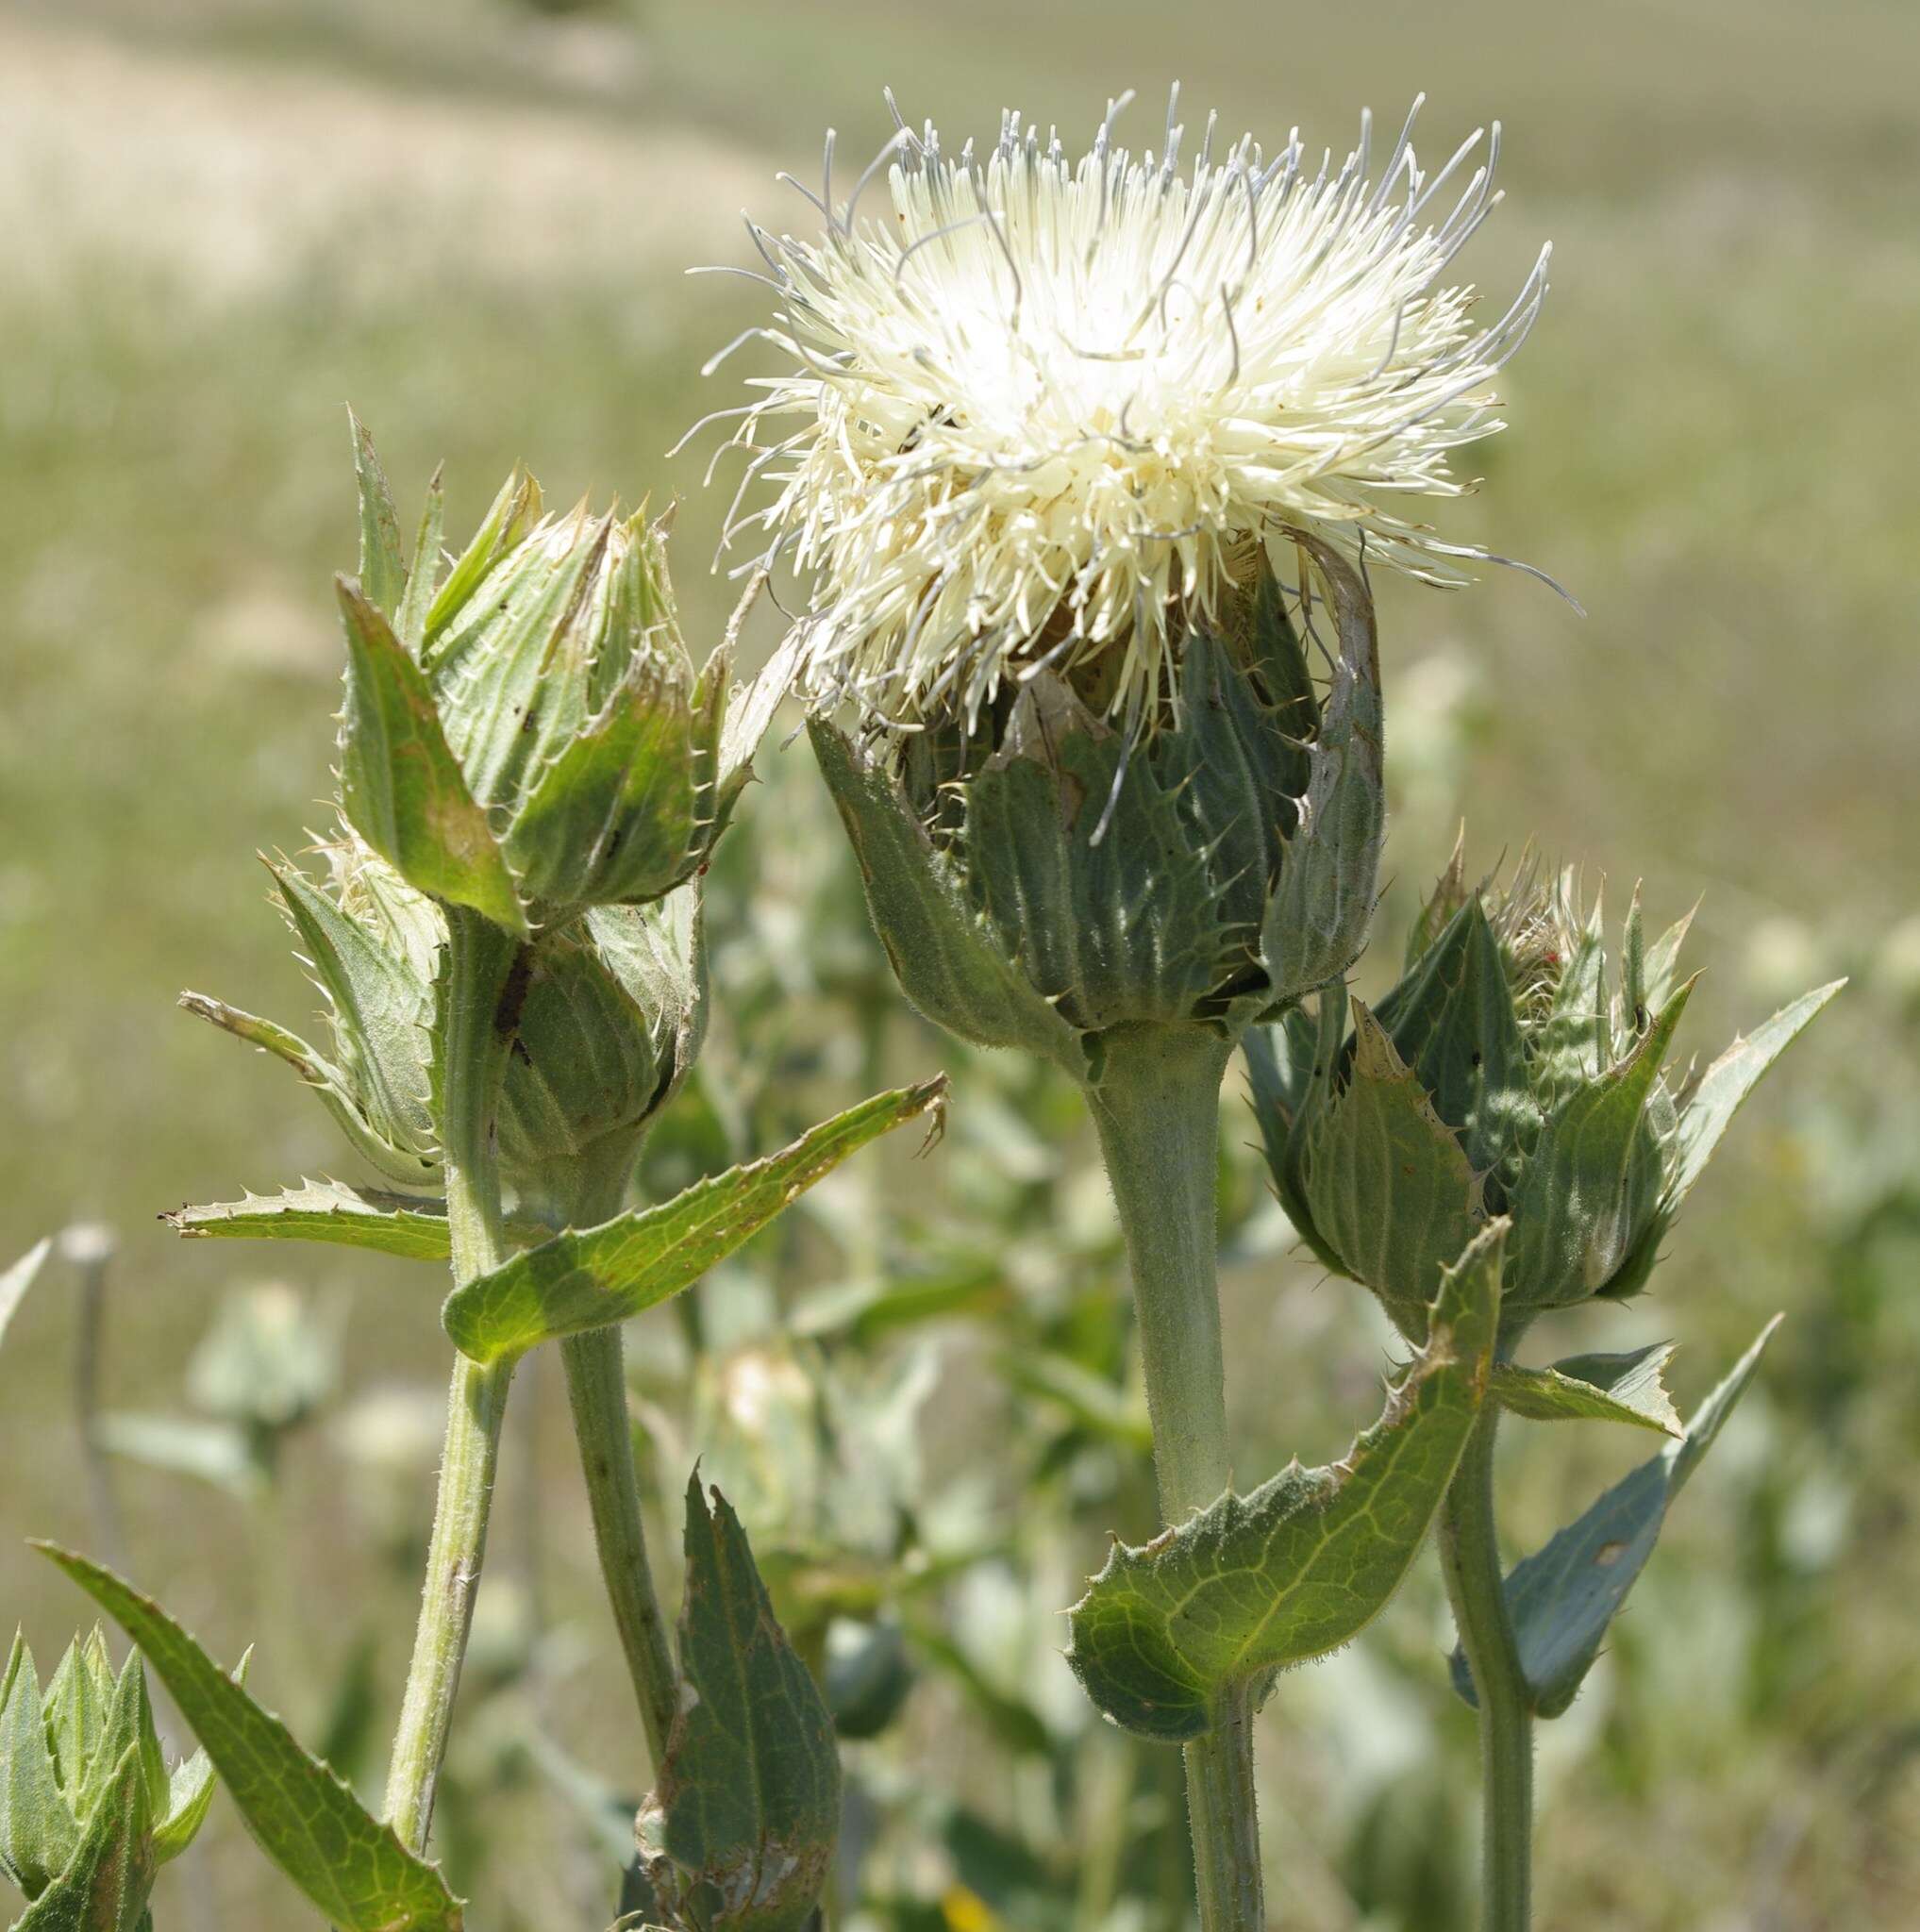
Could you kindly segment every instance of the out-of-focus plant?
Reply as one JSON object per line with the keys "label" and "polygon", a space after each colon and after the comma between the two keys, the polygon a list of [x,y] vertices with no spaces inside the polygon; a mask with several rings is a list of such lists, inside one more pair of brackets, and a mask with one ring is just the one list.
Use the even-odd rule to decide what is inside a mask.
{"label": "out-of-focus plant", "polygon": [[264,1283],[227,1296],[189,1363],[186,1394],[197,1415],[191,1417],[147,1412],[109,1412],[101,1421],[101,1441],[109,1451],[136,1463],[202,1479],[249,1501],[271,1490],[278,1475],[282,1450],[289,1436],[311,1421],[336,1391],[339,1375],[339,1330],[344,1308],[319,1315],[301,1295],[284,1283]]}

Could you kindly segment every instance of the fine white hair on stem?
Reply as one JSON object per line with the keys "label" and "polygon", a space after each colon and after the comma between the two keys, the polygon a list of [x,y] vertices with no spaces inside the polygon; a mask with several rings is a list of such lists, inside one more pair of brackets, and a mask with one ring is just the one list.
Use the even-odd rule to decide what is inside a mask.
{"label": "fine white hair on stem", "polygon": [[[1472,287],[1443,280],[1450,262],[1495,206],[1498,123],[1464,189],[1452,188],[1483,143],[1478,131],[1435,172],[1422,171],[1412,142],[1417,98],[1378,178],[1371,177],[1372,117],[1341,167],[1328,150],[1311,175],[1297,128],[1270,160],[1249,135],[1214,154],[1213,119],[1185,169],[1176,88],[1157,155],[1119,147],[1114,130],[1132,95],[1113,99],[1083,157],[1010,110],[992,151],[945,156],[931,122],[914,131],[887,94],[896,131],[837,203],[828,137],[820,192],[799,188],[822,222],[816,240],[748,228],[776,297],[770,324],[736,340],[771,342],[789,366],[748,382],[754,400],[704,420],[737,424],[726,444],[754,453],[722,547],[752,530],[813,581],[801,675],[814,692],[843,694],[896,722],[956,703],[972,717],[1010,676],[1112,659],[1099,681],[1112,716],[1151,722],[1176,689],[1169,669],[1187,625],[1210,618],[1263,542],[1285,548],[1288,530],[1312,530],[1349,556],[1449,588],[1494,554],[1441,539],[1406,500],[1464,494],[1450,455],[1503,427],[1492,379],[1523,342],[1545,297],[1546,249],[1498,322],[1476,327]],[[746,485],[758,478],[771,499],[743,512]]]}

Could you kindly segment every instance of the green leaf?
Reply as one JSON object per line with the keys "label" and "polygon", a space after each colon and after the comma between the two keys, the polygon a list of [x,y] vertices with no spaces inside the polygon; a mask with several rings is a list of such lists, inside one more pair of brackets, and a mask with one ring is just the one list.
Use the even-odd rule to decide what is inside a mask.
{"label": "green leaf", "polygon": [[216,1785],[212,1763],[204,1748],[175,1766],[169,1779],[166,1815],[155,1824],[153,1838],[158,1862],[163,1865],[180,1855],[197,1835],[208,1814]]}
{"label": "green leaf", "polygon": [[47,1740],[63,1791],[71,1791],[76,1819],[85,1817],[76,1797],[105,1735],[107,1712],[113,1699],[114,1680],[101,1628],[96,1624],[87,1638],[71,1643],[48,1684],[43,1704]]}
{"label": "green leaf", "polygon": [[737,1517],[716,1488],[710,1512],[696,1473],[689,1486],[685,1534],[686,1581],[680,1633],[682,1696],[656,1788],[640,1815],[638,1829],[654,1885],[685,1924],[749,1932],[797,1932],[814,1912],[831,1865],[841,1823],[841,1773],[830,1714],[820,1691],[778,1624]]}
{"label": "green leaf", "polygon": [[331,1008],[337,1055],[355,1100],[383,1141],[403,1147],[432,1148],[436,1132],[428,1102],[427,1032],[431,1020],[431,991],[414,973],[403,950],[381,942],[373,929],[348,915],[292,865],[267,866],[317,983]]}
{"label": "green leaf", "polygon": [[543,507],[538,481],[517,465],[493,501],[476,534],[431,599],[418,648],[422,664],[432,666],[448,641],[443,634],[457,623],[497,563],[538,525]]}
{"label": "green leaf", "polygon": [[1244,617],[1250,669],[1242,669],[1241,639],[1217,634],[1203,625],[1189,632],[1181,670],[1181,717],[1152,752],[1162,784],[1174,791],[1217,888],[1220,920],[1249,957],[1256,951],[1266,899],[1281,870],[1285,840],[1295,828],[1296,800],[1311,779],[1310,746],[1314,727],[1310,682],[1272,568],[1262,553],[1250,613],[1235,599],[1227,622]]}
{"label": "green leaf", "polygon": [[[1556,1717],[1569,1707],[1601,1647],[1608,1627],[1652,1553],[1665,1514],[1746,1389],[1781,1318],[1777,1315],[1728,1374],[1695,1410],[1682,1438],[1673,1441],[1602,1495],[1582,1516],[1513,1569],[1506,1578],[1505,1593],[1534,1708],[1541,1717]],[[1476,1702],[1466,1660],[1457,1648],[1451,1660],[1454,1687],[1470,1703]]]}
{"label": "green leaf", "polygon": [[1458,1129],[1470,1165],[1479,1174],[1494,1169],[1528,1126],[1538,1130],[1539,1114],[1530,1093],[1527,1056],[1498,941],[1478,894],[1461,908],[1377,1008],[1376,1016],[1404,1060],[1415,1070],[1440,1118]]}
{"label": "green leaf", "polygon": [[1384,1416],[1333,1466],[1305,1471],[1296,1461],[1246,1497],[1231,1492],[1140,1549],[1116,1543],[1103,1570],[1070,1614],[1070,1662],[1097,1708],[1123,1726],[1146,1737],[1179,1742],[1210,1730],[1228,1693],[1244,1687],[1259,1703],[1276,1672],[1347,1642],[1379,1611],[1405,1574],[1427,1534],[1473,1427],[1486,1386],[1498,1317],[1500,1268],[1508,1224],[1494,1221],[1446,1271],[1429,1315],[1427,1343],[1391,1391]]}
{"label": "green leaf", "polygon": [[[1179,799],[1191,774],[1177,756],[1163,788],[1154,757],[1078,712],[1059,687],[1037,680],[1021,692],[1014,716],[1024,735],[975,774],[965,787],[964,846],[969,888],[984,914],[990,944],[1064,1020],[1091,1034],[1129,1023],[1184,1022],[1220,978],[1229,951],[1217,892]],[[1042,710],[1050,699],[1062,707],[1057,720]]]}
{"label": "green leaf", "polygon": [[[739,788],[779,706],[795,689],[808,640],[804,627],[794,626],[760,669],[743,685],[730,692],[726,704],[719,750],[719,785],[723,793]],[[702,671],[701,682],[726,677],[736,658],[739,633],[763,577],[749,589],[728,624],[726,636]]]}
{"label": "green leaf", "polygon": [[185,1238],[252,1238],[302,1240],[367,1248],[407,1258],[445,1261],[451,1253],[444,1204],[375,1191],[362,1191],[334,1180],[309,1181],[275,1195],[247,1194],[239,1202],[187,1206],[159,1217]]}
{"label": "green leaf", "polygon": [[[1179,1024],[1188,1020],[1217,983],[1230,953],[1217,891],[1177,803],[1181,775],[1162,779],[1153,756],[1127,756],[1125,737],[1071,733],[1058,748],[1060,774],[1007,829],[1021,844],[1062,826],[1060,790],[1077,789],[1080,800],[1060,838],[1071,901],[1060,907],[1037,898],[1002,928],[1010,941],[1017,930],[1029,963],[1043,943],[1069,935],[1070,978],[1037,982],[1089,1031],[1131,1022]],[[977,882],[987,870],[975,827],[1001,771],[990,765],[969,787],[967,838]],[[1004,767],[1004,775],[1039,768],[1024,757]],[[1103,817],[1106,836],[1094,842]]]}
{"label": "green leaf", "polygon": [[1456,1135],[1436,1113],[1421,1086],[1370,1010],[1355,999],[1355,1048],[1345,1085],[1311,1124],[1303,1187],[1315,1231],[1347,1274],[1373,1289],[1408,1339],[1417,1341],[1442,1269],[1461,1253],[1483,1220],[1480,1185]]}
{"label": "green leaf", "polygon": [[1678,1158],[1669,1180],[1669,1201],[1676,1204],[1695,1183],[1739,1107],[1776,1060],[1846,984],[1844,978],[1810,992],[1787,1006],[1749,1036],[1738,1040],[1706,1070],[1683,1102],[1680,1113]]}
{"label": "green leaf", "polygon": [[154,1603],[114,1574],[75,1554],[43,1542],[35,1544],[108,1610],[133,1638],[192,1726],[255,1839],[284,1874],[342,1932],[459,1932],[463,1913],[438,1871],[404,1847],[391,1826],[375,1820],[332,1771],[306,1753],[277,1718],[265,1711]]}
{"label": "green leaf", "polygon": [[342,717],[341,778],[342,809],[360,835],[415,888],[442,900],[473,908],[519,938],[528,933],[525,910],[485,812],[476,801],[445,736],[426,675],[359,586],[345,578],[336,580],[348,645],[349,663]]}
{"label": "green leaf", "polygon": [[1077,1032],[999,948],[891,778],[826,721],[815,718],[808,725],[813,747],[854,848],[874,924],[904,993],[916,1008],[935,1023],[974,1044],[1015,1047],[1051,1060],[1078,1079],[1086,1069]]}
{"label": "green leaf", "polygon": [[368,596],[380,610],[392,617],[398,611],[406,587],[407,574],[400,543],[397,518],[390,489],[368,431],[349,408],[359,506],[359,577]]}
{"label": "green leaf", "polygon": [[1314,1140],[1314,1128],[1334,1095],[1334,1074],[1344,1045],[1347,993],[1343,981],[1321,991],[1311,1016],[1303,1003],[1291,1007],[1277,1024],[1249,1029],[1242,1042],[1261,1143],[1278,1202],[1303,1244],[1323,1266],[1339,1274],[1349,1271],[1315,1225],[1308,1192],[1306,1162]]}
{"label": "green leaf", "polygon": [[52,1237],[45,1237],[0,1276],[0,1343],[4,1341],[10,1321],[51,1251]]}
{"label": "green leaf", "polygon": [[72,1857],[16,1924],[12,1932],[135,1932],[142,1924],[158,1865],[151,1836],[151,1815],[146,1776],[139,1742],[129,1741],[103,1780],[93,1809]]}
{"label": "green leaf", "polygon": [[1628,1353],[1586,1355],[1568,1358],[1544,1369],[1530,1369],[1505,1362],[1494,1365],[1490,1393],[1512,1413],[1533,1420],[1547,1421],[1587,1419],[1616,1421],[1681,1437],[1685,1431],[1661,1377],[1675,1349],[1672,1342],[1660,1342]]}
{"label": "green leaf", "polygon": [[[185,1239],[289,1239],[359,1247],[414,1260],[445,1261],[452,1252],[443,1199],[358,1187],[325,1177],[269,1196],[247,1193],[241,1202],[187,1206],[159,1217]],[[546,1240],[552,1231],[548,1224],[530,1217],[509,1213],[504,1224],[509,1239],[527,1245]]]}
{"label": "green leaf", "polygon": [[70,1859],[78,1841],[79,1826],[60,1789],[49,1745],[43,1704],[32,1656],[21,1638],[16,1635],[0,1700],[0,1863],[30,1899],[40,1895]]}
{"label": "green leaf", "polygon": [[442,544],[444,503],[441,471],[437,468],[429,483],[415,544],[412,569],[408,577],[405,592],[393,616],[394,632],[410,655],[418,658],[423,647],[428,612],[433,603]]}
{"label": "green leaf", "polygon": [[[105,1698],[96,1697],[92,1715],[100,1727],[88,1745],[86,1761],[76,1775],[73,1762],[62,1763],[66,1794],[83,1826],[92,1818],[97,1806],[117,1782],[121,1761],[129,1748],[139,1753],[145,1785],[145,1822],[150,1824],[153,1794],[165,1788],[164,1766],[153,1724],[139,1653],[131,1653],[117,1678],[107,1677]],[[104,1639],[95,1628],[101,1661],[106,1662]]]}
{"label": "green leaf", "polygon": [[519,1354],[542,1341],[622,1322],[687,1288],[840,1162],[885,1131],[927,1111],[943,1108],[948,1083],[941,1076],[918,1086],[882,1093],[814,1127],[778,1154],[697,1183],[665,1204],[618,1217],[595,1228],[559,1234],[452,1292],[442,1313],[446,1332],[461,1351],[483,1364]]}

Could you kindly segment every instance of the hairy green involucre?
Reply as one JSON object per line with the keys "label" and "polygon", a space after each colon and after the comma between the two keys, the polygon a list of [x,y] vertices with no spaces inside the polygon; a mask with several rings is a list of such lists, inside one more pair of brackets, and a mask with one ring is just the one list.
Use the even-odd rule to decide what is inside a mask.
{"label": "hairy green involucre", "polygon": [[974,1044],[1015,1046],[1078,1074],[1082,1063],[1076,1031],[996,947],[966,898],[962,883],[916,821],[894,781],[823,718],[809,724],[810,740],[859,862],[878,935],[906,998],[926,1016]]}
{"label": "hairy green involucre", "polygon": [[116,1675],[98,1627],[68,1647],[42,1697],[31,1653],[17,1636],[0,1684],[0,1868],[30,1900],[16,1932],[136,1932],[148,1926],[147,1903],[158,1869],[187,1847],[204,1820],[211,1792],[212,1769],[204,1753],[168,1770],[154,1723],[141,1655],[135,1649]]}
{"label": "hairy green involucre", "polygon": [[811,724],[816,752],[857,853],[873,919],[903,989],[915,1007],[965,1040],[1034,1053],[1097,1086],[1108,1039],[1135,1027],[1198,1027],[1227,1042],[1346,970],[1361,950],[1374,900],[1383,820],[1378,672],[1371,602],[1360,578],[1332,550],[1303,537],[1337,617],[1339,653],[1324,705],[1269,561],[1183,639],[1177,683],[1154,724],[1109,719],[1071,681],[1035,666],[991,718],[937,714],[894,743],[878,732],[857,747],[821,718]]}
{"label": "hairy green involucre", "polygon": [[1349,1036],[1333,989],[1321,994],[1317,1025],[1297,1011],[1248,1041],[1256,1111],[1279,1200],[1315,1257],[1371,1288],[1405,1334],[1415,1338],[1433,1282],[1467,1230],[1494,1213],[1512,1218],[1502,1293],[1511,1336],[1539,1312],[1602,1295],[1624,1299],[1643,1290],[1667,1229],[1736,1108],[1769,1066],[1839,989],[1830,985],[1793,1004],[1694,1079],[1669,1060],[1692,983],[1675,983],[1675,963],[1686,922],[1647,946],[1635,902],[1616,972],[1609,976],[1598,915],[1576,919],[1571,876],[1544,885],[1528,866],[1506,893],[1466,891],[1457,858],[1425,911],[1402,980],[1371,1010],[1356,1001]]}
{"label": "hairy green involucre", "polygon": [[157,1872],[148,1789],[138,1744],[129,1743],[109,1771],[73,1856],[16,1924],[12,1932],[135,1932],[146,1923],[147,1905]]}

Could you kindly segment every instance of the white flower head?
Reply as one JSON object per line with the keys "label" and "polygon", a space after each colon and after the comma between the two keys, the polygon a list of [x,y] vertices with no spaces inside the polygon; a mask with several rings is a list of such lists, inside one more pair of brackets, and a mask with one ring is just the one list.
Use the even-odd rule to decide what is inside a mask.
{"label": "white flower head", "polygon": [[[1370,176],[1370,119],[1345,165],[1308,168],[1297,131],[1271,160],[1248,137],[1216,159],[1211,127],[1188,171],[1172,106],[1161,154],[1131,155],[1110,140],[1122,99],[1078,160],[1010,113],[991,154],[943,155],[935,128],[900,129],[843,206],[833,199],[830,135],[820,235],[810,242],[750,226],[780,301],[773,325],[754,331],[792,361],[742,409],[731,443],[756,451],[741,491],[763,475],[778,488],[769,505],[729,522],[728,541],[756,527],[815,580],[802,657],[808,689],[903,724],[951,706],[973,717],[1008,678],[1093,668],[1109,709],[1152,717],[1183,630],[1247,576],[1260,549],[1303,528],[1364,559],[1449,587],[1488,552],[1442,541],[1405,499],[1463,494],[1450,454],[1501,427],[1492,378],[1526,336],[1545,293],[1546,250],[1500,320],[1475,327],[1473,290],[1439,278],[1499,198],[1491,187],[1500,130],[1467,178],[1478,133],[1436,174],[1422,173],[1406,128],[1377,180]],[[891,208],[861,215],[861,193],[884,163]]]}

